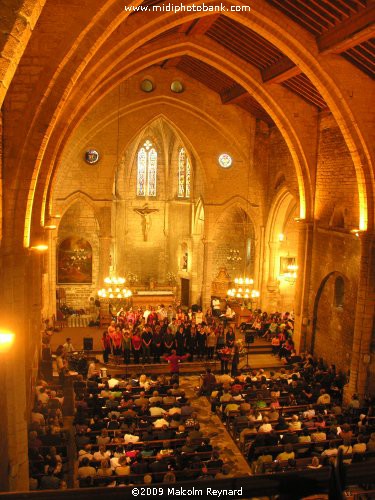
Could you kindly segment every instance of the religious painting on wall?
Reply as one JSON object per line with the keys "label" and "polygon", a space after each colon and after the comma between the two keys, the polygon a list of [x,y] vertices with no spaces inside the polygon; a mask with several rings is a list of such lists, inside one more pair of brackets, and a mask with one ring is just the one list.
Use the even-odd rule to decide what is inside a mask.
{"label": "religious painting on wall", "polygon": [[76,237],[69,237],[62,241],[59,246],[57,252],[57,284],[92,284],[92,248],[89,242],[84,239]]}

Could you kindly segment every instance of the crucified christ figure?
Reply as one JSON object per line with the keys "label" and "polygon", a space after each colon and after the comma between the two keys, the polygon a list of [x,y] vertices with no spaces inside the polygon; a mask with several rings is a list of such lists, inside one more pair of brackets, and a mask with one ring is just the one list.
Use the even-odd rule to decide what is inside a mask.
{"label": "crucified christ figure", "polygon": [[141,208],[134,208],[134,211],[140,215],[142,219],[142,232],[143,230],[144,241],[148,241],[148,234],[151,227],[151,213],[159,211],[159,209],[152,209],[148,207],[148,204],[146,204]]}

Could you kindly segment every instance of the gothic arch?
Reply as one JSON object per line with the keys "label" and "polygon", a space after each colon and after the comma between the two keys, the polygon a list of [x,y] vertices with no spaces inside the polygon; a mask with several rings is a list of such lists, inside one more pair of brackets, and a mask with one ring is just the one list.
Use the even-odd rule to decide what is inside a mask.
{"label": "gothic arch", "polygon": [[283,233],[286,222],[288,219],[288,215],[294,210],[297,205],[297,202],[293,196],[284,185],[278,191],[272,202],[268,215],[265,233],[265,241],[268,242],[277,241],[279,234]]}
{"label": "gothic arch", "polygon": [[[331,360],[333,358],[341,370],[346,370],[349,365],[350,353],[351,353],[354,333],[355,302],[354,291],[349,278],[342,273],[337,271],[332,271],[324,277],[319,286],[316,293],[314,303],[312,323],[312,333],[310,349],[312,353],[324,357],[329,350],[329,344],[335,343],[335,353],[330,356]],[[335,288],[337,279],[343,280],[344,288],[344,292],[341,304],[336,304],[335,299]],[[334,338],[326,338],[327,331],[330,331]]]}
{"label": "gothic arch", "polygon": [[57,220],[58,227],[67,211],[71,208],[77,203],[82,203],[88,205],[91,209],[94,215],[99,227],[100,227],[100,217],[99,217],[97,204],[95,202],[90,196],[85,193],[81,191],[76,191],[70,195],[61,203],[56,203],[56,209],[58,206],[58,212],[61,217]]}

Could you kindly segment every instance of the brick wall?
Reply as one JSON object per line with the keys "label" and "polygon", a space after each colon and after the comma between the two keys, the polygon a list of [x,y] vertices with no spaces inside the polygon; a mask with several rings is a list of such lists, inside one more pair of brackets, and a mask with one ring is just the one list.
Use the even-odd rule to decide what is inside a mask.
{"label": "brick wall", "polygon": [[[315,353],[334,363],[344,371],[349,367],[347,353],[351,352],[353,341],[354,321],[357,295],[359,262],[360,258],[360,241],[354,236],[324,229],[316,229],[314,236],[312,259],[310,270],[311,274],[311,283],[309,303],[309,315],[310,323],[307,338],[307,349],[313,348]],[[339,274],[345,277],[345,300],[343,310],[333,307],[334,280]],[[322,293],[319,299],[319,289]],[[314,338],[314,325],[315,327],[315,341]]]}
{"label": "brick wall", "polygon": [[332,115],[321,116],[319,124],[319,138],[317,168],[316,187],[315,218],[318,219],[320,224],[326,227],[337,224],[332,217],[336,208],[336,222],[340,219],[338,212],[343,214],[344,220],[344,224],[346,228],[354,228],[358,227],[359,214],[358,207],[358,194],[356,174],[350,154],[339,128]]}
{"label": "brick wall", "polygon": [[340,273],[333,273],[328,279],[322,287],[318,301],[317,312],[314,347],[314,352],[317,356],[334,363],[339,370],[345,372],[349,369],[353,341],[355,302],[355,297],[356,293],[348,279],[344,277],[345,290],[343,307],[338,307],[335,303],[335,282]]}

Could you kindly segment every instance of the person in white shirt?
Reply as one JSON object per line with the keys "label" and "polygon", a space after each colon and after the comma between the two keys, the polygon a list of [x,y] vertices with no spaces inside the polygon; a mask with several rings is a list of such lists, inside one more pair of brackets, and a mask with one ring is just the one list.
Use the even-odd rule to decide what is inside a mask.
{"label": "person in white shirt", "polygon": [[135,435],[129,434],[125,434],[124,437],[125,444],[132,443],[137,443],[139,441],[140,437]]}
{"label": "person in white shirt", "polygon": [[99,361],[96,359],[90,363],[88,368],[87,379],[91,379],[91,378],[99,376],[100,372],[98,365]]}
{"label": "person in white shirt", "polygon": [[265,417],[264,416],[262,425],[259,427],[258,432],[260,432],[267,433],[272,431],[272,426],[269,422],[269,421],[268,417]]}
{"label": "person in white shirt", "polygon": [[106,450],[106,446],[105,445],[101,445],[98,451],[94,452],[93,457],[94,460],[100,462],[103,460],[108,459],[111,455],[110,451],[108,450]]}
{"label": "person in white shirt", "polygon": [[154,426],[154,428],[162,428],[165,424],[168,428],[169,426],[169,422],[163,418],[158,418],[160,419],[155,420],[153,424]]}
{"label": "person in white shirt", "polygon": [[151,406],[149,409],[150,414],[152,417],[159,416],[163,416],[166,412],[166,410],[156,405],[155,406]]}
{"label": "person in white shirt", "polygon": [[220,301],[218,298],[214,298],[212,301],[213,316],[218,317],[220,316]]}
{"label": "person in white shirt", "polygon": [[93,455],[91,452],[91,446],[92,445],[89,444],[85,445],[84,449],[79,450],[78,455],[78,459],[79,463],[85,458],[89,458],[87,459],[91,462],[93,459]]}
{"label": "person in white shirt", "polygon": [[149,305],[148,305],[146,309],[143,314],[143,317],[145,321],[146,324],[147,322],[148,316],[150,315],[151,311],[151,309]]}
{"label": "person in white shirt", "polygon": [[108,385],[109,389],[113,389],[114,387],[118,386],[119,382],[119,380],[112,376],[108,381]]}
{"label": "person in white shirt", "polygon": [[197,309],[199,310],[195,313],[195,320],[196,324],[201,324],[203,321],[204,317],[203,313],[201,309]]}
{"label": "person in white shirt", "polygon": [[71,338],[66,338],[66,343],[63,344],[64,352],[67,354],[69,354],[75,351],[75,349],[72,343],[71,342]]}

